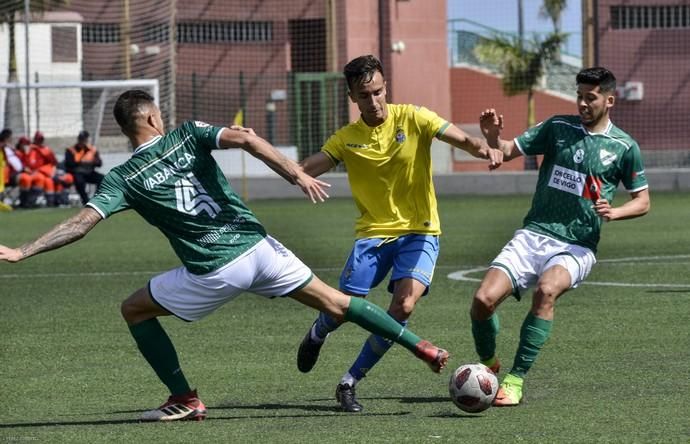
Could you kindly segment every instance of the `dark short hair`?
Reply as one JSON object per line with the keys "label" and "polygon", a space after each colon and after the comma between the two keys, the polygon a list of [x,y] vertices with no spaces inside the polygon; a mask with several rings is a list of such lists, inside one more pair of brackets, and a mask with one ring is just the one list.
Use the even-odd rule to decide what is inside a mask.
{"label": "dark short hair", "polygon": [[154,99],[148,92],[141,90],[128,90],[119,96],[113,108],[113,115],[118,124],[125,133],[133,133],[136,129],[136,123],[137,115],[143,107],[154,104]]}
{"label": "dark short hair", "polygon": [[87,140],[90,136],[89,132],[85,130],[82,130],[78,135],[78,140],[82,141]]}
{"label": "dark short hair", "polygon": [[356,84],[361,84],[370,82],[377,71],[384,77],[384,72],[380,61],[374,55],[365,55],[356,58],[347,63],[344,68],[343,72],[347,82],[348,87],[351,91]]}
{"label": "dark short hair", "polygon": [[9,139],[12,135],[12,130],[8,128],[6,128],[1,131],[0,132],[0,140],[5,140]]}
{"label": "dark short hair", "polygon": [[599,86],[602,92],[614,92],[616,89],[616,79],[612,72],[605,68],[601,67],[592,67],[583,69],[577,74],[576,79],[577,84],[583,84]]}

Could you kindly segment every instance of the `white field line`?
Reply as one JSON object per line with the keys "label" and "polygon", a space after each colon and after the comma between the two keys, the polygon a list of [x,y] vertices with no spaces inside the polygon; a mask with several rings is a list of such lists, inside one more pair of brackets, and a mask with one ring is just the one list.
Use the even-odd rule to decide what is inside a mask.
{"label": "white field line", "polygon": [[[0,274],[0,279],[14,279],[21,278],[26,279],[28,276],[32,279],[37,278],[49,278],[72,277],[101,277],[124,276],[147,275],[152,277],[168,270],[159,270],[155,271],[151,270],[149,271],[122,271],[100,272],[66,272],[38,273],[24,274],[14,273]],[[341,268],[329,267],[325,267],[321,268],[312,268],[312,271],[317,272],[328,272],[341,271]]]}
{"label": "white field line", "polygon": [[[667,256],[645,256],[625,258],[602,259],[597,262],[613,264],[630,263],[646,264],[652,265],[661,263],[655,261],[690,258],[690,255],[671,255]],[[589,285],[619,287],[652,288],[690,288],[690,284],[682,284],[660,283],[656,284],[646,283],[629,283],[619,282],[589,281],[585,280],[582,284]],[[480,278],[469,277],[469,275],[487,270],[486,266],[480,267],[473,267],[469,269],[456,271],[447,275],[448,279],[470,282],[481,282]],[[687,262],[671,262],[669,263],[679,265]]]}
{"label": "white field line", "polygon": [[42,273],[20,274],[0,274],[0,279],[25,278],[43,278],[66,277],[87,277],[122,276],[145,275],[149,275],[153,276],[161,273],[163,271],[125,271],[121,272],[72,272]]}
{"label": "white field line", "polygon": [[657,263],[652,261],[668,260],[679,259],[686,259],[690,258],[690,254],[688,255],[673,255],[651,256],[642,256],[618,258],[604,259],[598,260],[599,263],[606,263],[629,262],[642,262]]}
{"label": "white field line", "polygon": [[[147,275],[152,277],[166,270],[160,270],[158,271],[143,271],[79,272],[38,273],[30,274],[31,278],[81,277],[99,277]],[[663,255],[661,256],[645,256],[622,258],[601,259],[597,263],[608,263],[612,264],[623,263],[661,264],[663,260],[686,259],[690,258],[690,255]],[[669,284],[667,283],[659,284],[610,282],[584,281],[583,285],[594,285],[605,286],[655,288],[653,287],[672,288],[690,288],[690,284]],[[474,278],[467,275],[484,271],[488,268],[485,266],[477,266],[469,269],[456,271],[448,274],[448,278],[454,280],[470,282],[480,282],[481,278]],[[311,269],[315,272],[338,272],[342,269],[338,267],[320,267]],[[7,279],[26,278],[27,274],[18,274],[0,274],[0,279]],[[454,268],[454,266],[444,265],[440,265],[435,268]],[[687,262],[668,262],[671,264],[682,264]]]}

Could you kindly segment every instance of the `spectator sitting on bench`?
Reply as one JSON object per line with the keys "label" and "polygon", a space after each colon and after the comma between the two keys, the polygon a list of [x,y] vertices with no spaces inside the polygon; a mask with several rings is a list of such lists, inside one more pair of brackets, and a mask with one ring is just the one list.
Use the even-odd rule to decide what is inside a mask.
{"label": "spectator sitting on bench", "polygon": [[81,131],[78,136],[76,144],[68,148],[65,153],[65,170],[72,175],[74,179],[74,184],[83,205],[88,202],[89,197],[86,191],[86,184],[91,183],[97,186],[100,184],[104,176],[95,170],[98,167],[102,166],[102,161],[95,146],[88,143],[90,135],[87,131]]}
{"label": "spectator sitting on bench", "polygon": [[0,211],[11,211],[12,207],[4,202],[5,185],[10,186],[11,171],[22,167],[21,160],[14,154],[14,149],[11,145],[12,131],[6,127],[0,133]]}
{"label": "spectator sitting on bench", "polygon": [[71,175],[59,172],[57,168],[58,162],[52,149],[46,143],[42,132],[36,131],[34,138],[26,158],[26,171],[19,176],[20,188],[20,206],[26,208],[32,208],[38,205],[37,199],[41,194],[45,194],[46,205],[50,207],[59,205],[56,195],[61,195],[64,189],[69,188],[73,182]]}
{"label": "spectator sitting on bench", "polygon": [[[12,189],[19,186],[20,182],[19,177],[25,170],[25,166],[27,154],[26,149],[30,143],[29,139],[24,136],[20,137],[15,147],[10,144],[12,131],[8,129],[4,129],[0,134],[0,146],[2,149],[2,157],[4,157],[4,163],[3,180],[6,194],[11,194]],[[10,203],[14,204],[14,199],[10,198]]]}

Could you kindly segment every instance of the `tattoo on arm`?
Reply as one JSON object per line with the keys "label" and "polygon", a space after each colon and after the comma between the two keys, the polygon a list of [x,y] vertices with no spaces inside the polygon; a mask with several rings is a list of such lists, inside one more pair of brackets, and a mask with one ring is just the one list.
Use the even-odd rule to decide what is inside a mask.
{"label": "tattoo on arm", "polygon": [[80,239],[86,235],[101,219],[100,215],[94,210],[90,208],[84,208],[76,215],[60,223],[34,241],[22,245],[19,249],[22,254],[22,258],[26,258],[37,254],[43,252],[59,248]]}

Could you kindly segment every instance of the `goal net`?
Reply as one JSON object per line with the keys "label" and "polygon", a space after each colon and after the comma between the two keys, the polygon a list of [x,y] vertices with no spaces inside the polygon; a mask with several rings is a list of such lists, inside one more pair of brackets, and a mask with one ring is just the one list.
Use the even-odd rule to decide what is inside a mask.
{"label": "goal net", "polygon": [[[72,0],[68,2],[27,2],[33,11],[28,21],[19,1],[0,2],[0,84],[56,84],[76,81],[77,88],[0,89],[1,125],[12,127],[16,136],[41,129],[49,142],[59,133],[73,141],[83,127],[96,135],[101,150],[110,151],[106,138],[120,136],[110,113],[111,86],[86,87],[90,81],[157,79],[161,113],[167,129],[191,118],[222,126],[238,121],[276,145],[296,148],[300,159],[317,151],[335,130],[360,117],[356,106],[350,103],[341,68],[354,57],[372,53],[381,59],[386,76],[388,102],[423,105],[468,131],[478,131],[478,114],[489,106],[502,110],[506,118],[503,135],[508,139],[523,133],[526,127],[553,115],[577,113],[575,75],[584,66],[603,65],[615,72],[621,86],[612,120],[640,143],[647,167],[690,167],[690,125],[685,124],[690,110],[689,64],[690,6],[686,0],[653,1],[648,5],[629,5],[619,0],[569,2],[565,10],[553,17],[540,13],[544,1],[526,2],[520,16],[516,1],[497,11],[488,11],[484,5],[447,0],[361,2],[372,7],[360,8],[350,2],[331,0],[262,0],[199,2],[172,0]],[[550,41],[557,28],[566,35],[538,77],[522,69],[520,75],[507,75],[506,67],[480,56],[501,45],[495,37],[510,35],[517,59],[510,66],[531,67],[521,49],[540,55],[541,44]],[[472,159],[452,157],[448,149],[433,167],[440,172],[484,170],[484,165]],[[506,96],[502,80],[510,80],[509,90],[519,94]],[[527,90],[534,92],[533,101],[528,101]],[[7,119],[9,111],[21,119]],[[13,32],[7,20],[13,14]],[[534,39],[538,46],[523,46]]]}
{"label": "goal net", "polygon": [[[26,85],[20,83],[0,84],[0,121],[11,121],[16,122],[13,129],[18,136],[29,129],[38,130],[44,133],[50,145],[61,148],[72,144],[80,131],[85,130],[90,133],[92,142],[106,151],[127,151],[127,140],[121,133],[112,116],[113,103],[121,93],[130,89],[140,89],[149,92],[158,105],[160,99],[158,79],[137,79],[135,80],[114,80],[30,83],[27,91]],[[18,114],[18,110],[24,110],[23,116]],[[28,107],[26,100],[27,96],[29,100]]]}

